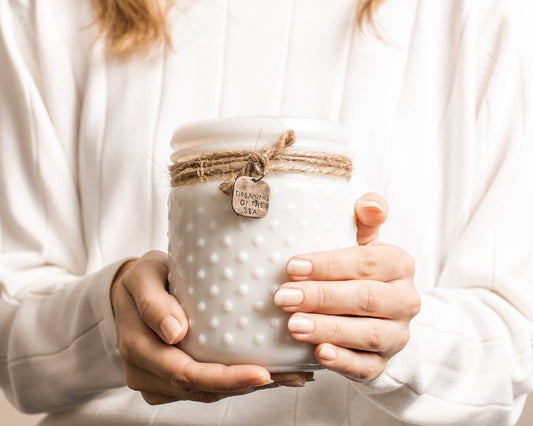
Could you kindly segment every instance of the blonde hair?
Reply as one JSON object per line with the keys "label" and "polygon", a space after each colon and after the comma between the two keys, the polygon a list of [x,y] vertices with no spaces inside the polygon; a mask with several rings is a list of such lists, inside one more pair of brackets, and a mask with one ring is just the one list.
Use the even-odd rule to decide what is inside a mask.
{"label": "blonde hair", "polygon": [[[166,47],[171,45],[168,25],[166,17],[169,8],[173,0],[91,0],[95,15],[95,22],[100,32],[105,38],[109,52],[115,56],[126,57],[141,52],[159,43],[163,43]],[[373,15],[384,0],[358,0],[357,17],[357,23],[361,28],[367,23],[371,23]]]}
{"label": "blonde hair", "polygon": [[383,4],[385,0],[359,0],[358,8],[357,13],[357,23],[361,29],[367,23],[373,24],[373,17],[378,8]]}

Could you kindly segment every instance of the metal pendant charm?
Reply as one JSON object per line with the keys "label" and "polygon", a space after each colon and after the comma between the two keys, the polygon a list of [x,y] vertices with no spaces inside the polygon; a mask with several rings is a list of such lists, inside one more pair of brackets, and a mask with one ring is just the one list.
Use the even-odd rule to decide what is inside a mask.
{"label": "metal pendant charm", "polygon": [[251,177],[241,176],[235,180],[232,195],[232,208],[237,215],[254,218],[261,218],[266,216],[268,211],[270,198],[270,186],[262,179],[256,179]]}

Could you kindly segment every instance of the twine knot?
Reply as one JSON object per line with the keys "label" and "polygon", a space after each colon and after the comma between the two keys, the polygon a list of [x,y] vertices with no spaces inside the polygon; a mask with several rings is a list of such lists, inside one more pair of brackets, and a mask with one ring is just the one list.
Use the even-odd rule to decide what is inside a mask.
{"label": "twine knot", "polygon": [[260,180],[265,176],[271,159],[277,159],[282,152],[295,143],[295,138],[294,131],[289,129],[283,133],[273,145],[265,149],[250,152],[247,157],[247,164],[239,171],[230,175],[219,187],[220,190],[227,195],[232,194],[234,181],[239,177],[244,176],[254,177],[258,180]]}

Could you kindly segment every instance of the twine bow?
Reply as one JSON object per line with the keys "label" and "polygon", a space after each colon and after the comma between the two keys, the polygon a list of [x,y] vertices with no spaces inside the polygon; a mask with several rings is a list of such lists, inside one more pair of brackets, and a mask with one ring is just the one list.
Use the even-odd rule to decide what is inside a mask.
{"label": "twine bow", "polygon": [[247,164],[238,172],[228,177],[219,187],[220,190],[227,195],[231,194],[233,190],[233,184],[238,177],[245,176],[256,177],[256,180],[261,180],[266,173],[271,159],[276,159],[280,153],[295,143],[295,138],[294,131],[289,129],[280,136],[275,144],[265,149],[249,152],[247,159]]}

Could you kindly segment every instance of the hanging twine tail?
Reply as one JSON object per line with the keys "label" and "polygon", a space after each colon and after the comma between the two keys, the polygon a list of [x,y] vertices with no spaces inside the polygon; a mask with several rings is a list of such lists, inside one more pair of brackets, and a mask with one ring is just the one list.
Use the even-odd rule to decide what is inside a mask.
{"label": "hanging twine tail", "polygon": [[223,193],[230,195],[233,190],[233,185],[236,179],[241,176],[249,176],[259,180],[269,173],[301,173],[342,177],[349,181],[352,173],[352,163],[350,159],[343,155],[312,151],[307,151],[288,149],[296,143],[294,130],[286,130],[272,146],[256,151],[231,151],[202,154],[194,158],[187,157],[175,160],[169,169],[171,177],[171,185],[174,187],[212,180],[225,177],[224,182],[218,186]]}
{"label": "hanging twine tail", "polygon": [[271,159],[277,159],[280,153],[295,143],[295,135],[293,130],[287,130],[280,136],[275,144],[266,149],[250,152],[248,155],[246,167],[244,167],[236,173],[228,176],[224,182],[219,185],[219,189],[226,195],[232,195],[234,183],[238,177],[247,176],[261,178],[266,174]]}

